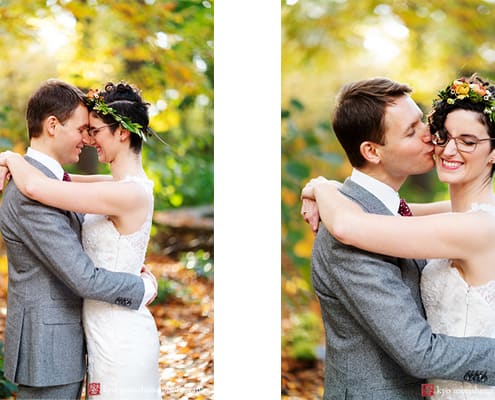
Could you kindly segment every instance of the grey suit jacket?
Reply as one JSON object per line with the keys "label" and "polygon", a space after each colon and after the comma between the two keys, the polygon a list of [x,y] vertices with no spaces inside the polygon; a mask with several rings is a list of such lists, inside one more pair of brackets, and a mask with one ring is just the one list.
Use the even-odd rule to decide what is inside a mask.
{"label": "grey suit jacket", "polygon": [[[409,260],[375,254],[342,244],[334,239],[321,224],[314,244],[312,258],[312,282],[320,303],[326,338],[325,399],[421,399],[421,385],[426,377],[462,381],[467,381],[495,385],[495,340],[486,338],[457,338],[433,333],[426,320],[421,301],[419,284],[421,271],[425,264],[425,260]],[[360,186],[348,179],[343,185],[341,191],[357,203],[367,212],[386,215],[391,213],[377,198]]]}
{"label": "grey suit jacket", "polygon": [[[23,196],[12,180],[5,190],[0,210],[0,228],[6,245],[8,261],[8,306],[5,336],[4,374],[9,380],[25,385],[39,387],[60,385],[81,381],[85,373],[85,350],[83,330],[81,322],[82,298],[89,298],[122,305],[136,310],[144,297],[144,284],[141,277],[128,274],[111,272],[96,268],[83,250],[80,240],[83,216],[70,212],[47,206]],[[45,166],[26,156],[28,161],[50,177],[56,178]]]}

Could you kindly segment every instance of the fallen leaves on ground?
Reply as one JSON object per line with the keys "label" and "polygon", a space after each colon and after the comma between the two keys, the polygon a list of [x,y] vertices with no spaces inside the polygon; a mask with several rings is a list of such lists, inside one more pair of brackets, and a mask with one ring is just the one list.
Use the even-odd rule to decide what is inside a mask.
{"label": "fallen leaves on ground", "polygon": [[[146,263],[157,279],[166,279],[175,282],[177,289],[174,295],[169,298],[166,303],[149,306],[154,317],[160,334],[160,356],[159,361],[161,386],[164,399],[197,400],[213,399],[213,322],[214,318],[213,295],[213,282],[203,278],[198,278],[194,272],[185,268],[181,263],[167,257],[149,257]],[[6,307],[7,281],[6,271],[0,271],[0,340],[3,340],[5,327]]]}
{"label": "fallen leaves on ground", "polygon": [[323,362],[319,360],[311,362],[300,361],[292,359],[283,355],[282,357],[281,400],[319,400],[323,399],[323,391],[324,369]]}
{"label": "fallen leaves on ground", "polygon": [[190,399],[213,399],[213,322],[214,318],[213,307],[213,283],[206,279],[198,278],[194,272],[185,268],[181,263],[172,261],[162,258],[149,259],[147,264],[156,277],[171,280],[177,283],[177,295],[168,300],[166,304],[152,305],[150,309],[155,318],[160,334],[161,349],[159,362],[160,366],[162,391],[164,398],[185,400]]}

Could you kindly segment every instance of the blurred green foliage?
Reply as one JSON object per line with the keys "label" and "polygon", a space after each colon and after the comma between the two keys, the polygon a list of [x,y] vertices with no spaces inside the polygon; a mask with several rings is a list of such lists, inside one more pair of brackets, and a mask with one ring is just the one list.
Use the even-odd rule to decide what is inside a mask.
{"label": "blurred green foliage", "polygon": [[[281,97],[282,153],[281,173],[282,177],[282,287],[283,305],[296,314],[308,309],[308,302],[315,301],[310,278],[310,258],[314,236],[300,214],[300,190],[310,178],[321,176],[342,181],[351,173],[351,167],[332,130],[331,116],[337,92],[346,83],[375,76],[385,76],[410,85],[414,90],[412,96],[426,114],[429,110],[434,97],[451,79],[476,72],[489,79],[494,79],[495,47],[492,39],[495,33],[495,13],[490,1],[474,0],[452,0],[447,7],[442,0],[401,1],[389,0],[287,0],[281,2],[282,20],[282,93]],[[413,202],[421,202],[446,199],[448,195],[446,186],[437,180],[435,171],[422,176],[410,177],[401,190],[401,196]]]}
{"label": "blurred green foliage", "polygon": [[183,253],[180,258],[180,261],[184,264],[186,268],[195,272],[196,276],[208,279],[212,279],[214,274],[213,261],[210,253],[206,251],[202,250],[197,250],[199,251]]}
{"label": "blurred green foliage", "polygon": [[168,279],[160,278],[158,281],[157,295],[155,299],[151,304],[151,306],[158,304],[166,304],[170,302],[174,299],[180,299],[189,296],[189,288],[177,281],[172,279]]}
{"label": "blurred green foliage", "polygon": [[[179,256],[180,262],[183,266],[186,269],[194,272],[195,277],[202,279],[212,280],[214,275],[213,260],[211,255],[208,251],[201,250],[200,250],[183,253]],[[165,304],[170,302],[175,299],[188,300],[191,296],[191,287],[177,280],[171,279],[160,278],[158,282],[157,298],[152,302],[152,305],[159,304]]]}
{"label": "blurred green foliage", "polygon": [[287,351],[287,355],[292,358],[299,360],[315,360],[317,357],[317,350],[318,346],[321,341],[321,337],[319,331],[321,323],[319,315],[309,311],[302,313],[295,313],[291,315],[291,323],[292,329],[283,338],[282,345]]}
{"label": "blurred green foliage", "polygon": [[[314,127],[300,128],[298,122],[300,116],[304,115],[305,107],[298,99],[291,99],[288,108],[282,110],[282,121],[286,134],[282,136],[282,220],[283,227],[282,234],[283,251],[289,256],[286,262],[291,262],[306,281],[310,282],[309,258],[312,244],[313,236],[309,228],[299,215],[301,204],[299,198],[302,187],[310,178],[315,176],[313,172],[318,165],[322,173],[318,174],[330,177],[339,176],[339,171],[343,162],[343,156],[337,151],[337,145],[331,135],[332,130],[330,124],[324,121],[316,122]],[[299,283],[296,288],[303,300],[309,293]]]}

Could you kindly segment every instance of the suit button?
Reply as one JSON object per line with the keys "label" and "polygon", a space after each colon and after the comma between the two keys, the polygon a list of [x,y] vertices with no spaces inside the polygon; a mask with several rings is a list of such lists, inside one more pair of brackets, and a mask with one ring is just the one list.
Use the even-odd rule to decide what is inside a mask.
{"label": "suit button", "polygon": [[476,381],[482,383],[480,382],[485,382],[487,379],[487,371],[477,371],[477,377]]}
{"label": "suit button", "polygon": [[487,371],[474,370],[470,370],[468,371],[467,371],[463,378],[465,381],[472,382],[478,382],[483,383],[481,382],[486,382],[488,378],[487,375]]}
{"label": "suit button", "polygon": [[116,297],[115,303],[116,305],[129,306],[133,303],[132,302],[129,298],[118,297],[117,299]]}
{"label": "suit button", "polygon": [[473,380],[473,376],[474,374],[472,370],[468,370],[464,376],[463,379],[464,381],[471,382]]}

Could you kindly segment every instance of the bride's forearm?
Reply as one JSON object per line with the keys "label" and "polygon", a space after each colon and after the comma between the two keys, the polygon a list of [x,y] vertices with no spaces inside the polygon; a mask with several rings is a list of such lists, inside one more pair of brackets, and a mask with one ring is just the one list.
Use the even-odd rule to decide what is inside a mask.
{"label": "bride's forearm", "polygon": [[316,185],[314,191],[315,198],[317,202],[320,215],[322,222],[330,233],[339,241],[345,244],[351,244],[359,227],[360,216],[366,215],[360,207],[339,192],[336,186],[328,182],[323,182]]}
{"label": "bride's forearm", "polygon": [[87,183],[98,182],[104,182],[113,181],[113,177],[110,175],[98,174],[86,175],[74,174],[70,174],[71,178],[73,182]]}
{"label": "bride's forearm", "polygon": [[48,179],[42,172],[28,163],[20,154],[8,151],[3,153],[2,152],[1,164],[7,167],[19,190],[28,197],[33,198],[33,192],[35,192],[38,185],[43,185],[44,180]]}
{"label": "bride's forearm", "polygon": [[[465,259],[467,254],[471,254],[482,251],[481,243],[485,243],[484,238],[488,236],[483,224],[489,224],[482,215],[467,213],[456,214],[444,212],[429,216],[404,217],[366,213],[355,203],[330,186],[322,184],[315,187],[315,196],[317,201],[322,222],[327,229],[339,242],[376,253],[405,258],[452,258]],[[476,238],[467,243],[465,237]]]}
{"label": "bride's forearm", "polygon": [[451,212],[451,205],[450,201],[446,200],[447,201],[441,201],[429,203],[409,203],[409,207],[411,208],[412,213],[416,216],[420,216],[436,214],[448,212]]}

